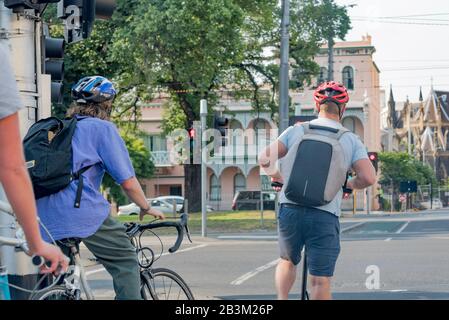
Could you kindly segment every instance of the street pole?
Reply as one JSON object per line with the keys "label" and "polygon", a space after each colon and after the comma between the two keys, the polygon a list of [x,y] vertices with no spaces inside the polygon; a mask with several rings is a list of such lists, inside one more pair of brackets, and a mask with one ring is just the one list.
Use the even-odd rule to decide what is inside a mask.
{"label": "street pole", "polygon": [[289,124],[289,55],[289,44],[290,38],[289,34],[290,16],[290,5],[289,0],[283,0],[282,5],[282,12],[281,35],[281,49],[280,53],[281,57],[280,66],[280,87],[279,91],[280,99],[279,122],[279,135],[288,128]]}
{"label": "street pole", "polygon": [[207,187],[207,151],[205,138],[205,134],[207,127],[207,100],[202,99],[200,103],[201,130],[201,135],[200,133],[201,141],[201,152],[202,156],[201,161],[201,200],[202,222],[202,237],[207,237],[207,207],[206,203]]}
{"label": "street pole", "polygon": [[328,40],[328,81],[333,81],[334,79],[334,40],[331,36]]}

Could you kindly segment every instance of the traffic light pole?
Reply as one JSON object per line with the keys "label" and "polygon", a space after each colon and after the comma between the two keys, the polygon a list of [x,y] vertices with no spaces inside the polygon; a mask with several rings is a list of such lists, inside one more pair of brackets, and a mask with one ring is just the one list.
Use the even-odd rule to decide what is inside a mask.
{"label": "traffic light pole", "polygon": [[[33,10],[25,10],[24,14],[13,14],[12,11],[4,6],[4,1],[0,0],[0,42],[6,45],[10,50],[10,60],[16,77],[22,103],[24,107],[19,113],[21,135],[23,136],[29,127],[41,117],[46,116],[42,103],[42,99],[41,84],[38,79],[41,73],[37,66],[40,65],[40,56],[37,47],[40,37],[40,23],[35,19]],[[23,253],[15,252],[14,248],[10,247],[1,247],[0,252],[2,263],[7,266],[9,282],[20,287],[33,288],[37,282],[39,276],[38,269],[31,263],[31,259]],[[14,236],[18,227],[14,218],[4,214],[0,214],[0,235],[8,237]],[[11,299],[28,299],[28,294],[11,288]],[[3,191],[0,186],[0,200],[7,200]]]}
{"label": "traffic light pole", "polygon": [[279,124],[279,135],[288,128],[289,124],[289,56],[289,44],[290,38],[289,34],[290,16],[290,5],[289,0],[283,0],[282,5],[282,14],[281,37],[281,41],[280,84],[279,94],[280,96]]}
{"label": "traffic light pole", "polygon": [[202,237],[207,237],[207,205],[206,201],[207,195],[207,153],[206,142],[204,138],[205,136],[204,134],[207,129],[207,100],[203,99],[202,98],[200,106],[201,128],[201,132],[200,136],[201,140],[201,156],[202,154],[201,161],[201,200],[202,222]]}

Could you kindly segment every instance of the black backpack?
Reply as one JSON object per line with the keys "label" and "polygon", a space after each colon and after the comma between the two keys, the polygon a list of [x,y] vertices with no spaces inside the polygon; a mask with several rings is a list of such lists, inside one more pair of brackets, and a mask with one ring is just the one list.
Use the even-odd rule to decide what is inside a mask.
{"label": "black backpack", "polygon": [[74,206],[76,208],[80,207],[81,196],[83,187],[83,179],[82,174],[93,166],[89,166],[85,167],[74,173],[72,171],[72,161],[73,157],[72,146],[72,139],[78,119],[73,118],[63,120],[53,117],[49,118],[40,120],[31,126],[23,141],[25,156],[31,178],[36,199],[54,194],[64,189],[74,180],[79,180]]}

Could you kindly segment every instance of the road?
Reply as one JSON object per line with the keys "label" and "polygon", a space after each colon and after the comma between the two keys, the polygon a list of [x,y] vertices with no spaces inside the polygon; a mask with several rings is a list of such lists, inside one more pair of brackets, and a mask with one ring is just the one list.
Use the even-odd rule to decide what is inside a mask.
{"label": "road", "polygon": [[[449,299],[449,210],[431,213],[369,217],[345,218],[341,221],[342,237],[342,251],[337,265],[333,287],[334,299]],[[275,267],[278,257],[278,249],[275,234],[259,232],[250,234],[220,235],[211,235],[206,239],[194,236],[194,244],[184,244],[179,253],[163,255],[154,265],[168,267],[181,274],[188,283],[197,299],[276,299],[273,279]],[[88,259],[88,253],[83,249],[83,255],[87,260],[88,277],[97,299],[112,299],[114,295],[110,276],[102,268]],[[300,281],[299,277],[291,296],[292,299],[299,299]],[[378,287],[372,285],[377,283],[369,281],[373,275],[378,276]],[[164,237],[163,242],[168,245],[174,240],[170,237]]]}

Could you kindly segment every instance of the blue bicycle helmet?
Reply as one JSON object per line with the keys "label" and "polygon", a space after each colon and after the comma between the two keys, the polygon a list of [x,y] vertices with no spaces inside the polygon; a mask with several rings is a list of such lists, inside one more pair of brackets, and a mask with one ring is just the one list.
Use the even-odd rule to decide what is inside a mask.
{"label": "blue bicycle helmet", "polygon": [[81,79],[78,83],[73,86],[71,91],[73,99],[79,103],[86,103],[90,102],[99,103],[111,100],[116,96],[116,91],[112,83],[107,79],[101,76],[90,76]]}

